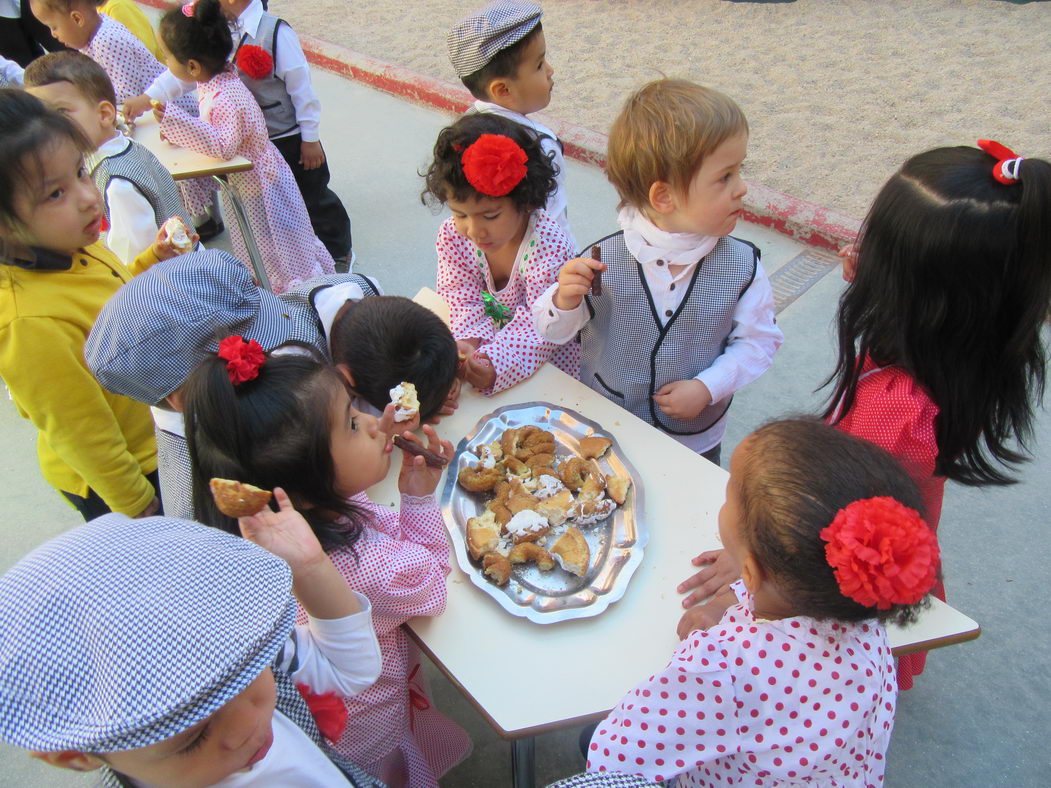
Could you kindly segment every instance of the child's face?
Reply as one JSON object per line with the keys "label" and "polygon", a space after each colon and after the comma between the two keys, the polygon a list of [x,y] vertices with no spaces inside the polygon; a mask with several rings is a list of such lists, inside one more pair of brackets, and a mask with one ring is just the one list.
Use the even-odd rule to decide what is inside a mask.
{"label": "child's face", "polygon": [[691,181],[685,195],[677,194],[672,195],[673,207],[670,212],[657,214],[655,222],[660,228],[668,232],[697,234],[721,238],[733,231],[740,214],[747,188],[741,175],[741,168],[747,153],[748,135],[743,132],[727,139],[706,157]]}
{"label": "child's face", "polygon": [[48,27],[52,35],[63,44],[74,49],[81,49],[89,43],[98,25],[98,14],[94,7],[84,3],[75,3],[67,14],[44,5],[43,0],[30,0],[30,6],[33,14],[40,22]]}
{"label": "child's face", "polygon": [[542,30],[523,48],[520,62],[514,77],[505,81],[508,93],[499,103],[524,115],[544,109],[550,103],[553,86],[553,69],[546,59],[546,42]]}
{"label": "child's face", "polygon": [[451,211],[457,231],[469,239],[487,256],[502,251],[513,245],[512,254],[516,252],[523,237],[528,221],[528,215],[518,209],[509,196],[497,198],[483,196],[473,197],[460,201],[449,198],[447,203]]}
{"label": "child's face", "polygon": [[93,102],[71,83],[60,81],[51,84],[27,88],[27,92],[38,98],[50,107],[64,114],[79,125],[96,148],[104,142],[114,136],[115,128],[115,109],[109,101]]}
{"label": "child's face", "polygon": [[726,490],[726,497],[718,515],[718,523],[720,539],[727,552],[734,560],[738,567],[741,567],[748,552],[743,536],[743,515],[740,497],[740,481],[742,477],[746,454],[750,451],[749,440],[745,438],[733,452],[730,463],[730,474]]}
{"label": "child's face", "polygon": [[92,178],[85,168],[82,156],[70,139],[60,138],[40,152],[40,179],[33,182],[36,186],[18,197],[16,214],[27,230],[27,236],[23,240],[34,246],[69,254],[98,240],[103,216],[101,198]]}
{"label": "child's face", "polygon": [[335,487],[340,494],[349,497],[367,489],[385,478],[390,468],[393,446],[388,435],[379,429],[379,420],[352,407],[352,401],[346,389],[341,386],[332,399],[330,410],[330,449],[335,471]]}

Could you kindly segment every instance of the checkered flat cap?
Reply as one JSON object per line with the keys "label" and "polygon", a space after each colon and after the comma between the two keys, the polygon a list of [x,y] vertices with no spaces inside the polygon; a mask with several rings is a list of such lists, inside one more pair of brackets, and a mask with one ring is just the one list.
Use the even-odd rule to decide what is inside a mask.
{"label": "checkered flat cap", "polygon": [[156,265],[124,284],[102,309],[85,344],[85,359],[93,374],[107,390],[153,405],[181,386],[206,353],[217,351],[219,340],[234,333],[258,341],[266,352],[292,339],[296,330],[287,306],[275,295],[255,285],[245,265],[226,252],[213,249],[181,256]]}
{"label": "checkered flat cap", "polygon": [[458,77],[463,78],[485,67],[496,54],[523,39],[539,24],[543,12],[539,4],[517,0],[495,0],[457,22],[449,31],[447,39],[450,60]]}
{"label": "checkered flat cap", "polygon": [[25,749],[45,751],[73,750],[106,753],[147,746],[168,739],[206,718],[245,689],[273,660],[294,626],[291,568],[280,558],[239,537],[189,521],[158,517],[137,520],[111,513],[65,533],[33,551],[0,578],[0,740]]}

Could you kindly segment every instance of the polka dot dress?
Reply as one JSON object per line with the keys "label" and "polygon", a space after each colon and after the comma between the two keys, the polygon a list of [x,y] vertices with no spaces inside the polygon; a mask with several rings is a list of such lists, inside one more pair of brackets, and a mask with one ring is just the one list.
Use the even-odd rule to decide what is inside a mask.
{"label": "polka dot dress", "polygon": [[856,624],[800,617],[771,621],[756,619],[750,611],[751,599],[740,582],[734,586],[742,603],[729,608],[717,626],[689,634],[666,667],[631,691],[597,728],[589,747],[588,771],[623,771],[679,786],[763,786],[793,784],[877,786],[882,784],[896,701],[894,667],[884,628],[874,619]]}
{"label": "polka dot dress", "polygon": [[[903,370],[897,367],[878,368],[870,359],[864,365],[853,407],[836,426],[844,431],[880,446],[899,461],[919,487],[929,526],[937,531],[943,501],[945,478],[934,475],[938,450],[934,423],[940,410],[924,389]],[[914,676],[924,672],[926,651],[901,657],[898,662],[899,689],[912,689]],[[939,599],[945,600],[944,585],[939,577],[931,593]]]}
{"label": "polka dot dress", "polygon": [[[542,209],[532,214],[509,280],[502,290],[496,291],[488,263],[483,252],[469,239],[458,232],[452,218],[446,220],[439,229],[436,245],[438,260],[437,290],[450,307],[452,333],[458,339],[478,338],[482,340],[479,350],[491,358],[497,377],[492,387],[481,392],[488,396],[529,378],[545,361],[550,361],[563,371],[575,377],[579,377],[580,347],[576,341],[559,345],[544,340],[537,333],[533,322],[532,303],[556,281],[560,268],[572,255],[572,248],[561,227]],[[501,327],[486,313],[482,295],[486,291],[508,310],[511,320]]]}
{"label": "polka dot dress", "polygon": [[[410,787],[438,786],[437,779],[469,753],[472,743],[464,730],[435,709],[422,675],[419,653],[401,625],[415,616],[437,616],[445,612],[450,547],[442,514],[433,496],[419,498],[402,495],[400,513],[380,506],[361,494],[351,499],[372,514],[371,524],[350,550],[335,552],[329,556],[351,587],[366,596],[372,604],[374,625],[382,655],[382,671],[375,685],[344,702],[350,717],[344,734],[334,745],[335,750],[380,779],[389,778],[385,771],[400,759]],[[299,623],[306,623],[305,614],[300,610]]]}
{"label": "polka dot dress", "polygon": [[[175,106],[167,109],[161,124],[161,133],[174,144],[223,160],[241,155],[254,162],[251,170],[231,174],[226,177],[240,197],[273,291],[281,293],[312,277],[334,273],[333,259],[314,232],[292,171],[269,139],[263,115],[253,96],[233,71],[225,70],[197,87],[200,100],[200,119]],[[224,210],[235,254],[242,261],[249,260],[247,247],[228,197],[223,193]]]}

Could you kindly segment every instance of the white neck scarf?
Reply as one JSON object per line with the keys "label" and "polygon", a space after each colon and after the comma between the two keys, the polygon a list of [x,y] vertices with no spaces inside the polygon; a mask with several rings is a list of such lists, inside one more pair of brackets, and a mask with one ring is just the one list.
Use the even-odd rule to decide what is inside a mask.
{"label": "white neck scarf", "polygon": [[698,262],[711,251],[720,239],[716,237],[687,233],[670,233],[660,229],[634,207],[626,206],[618,213],[618,222],[624,233],[625,244],[634,257],[644,265],[660,259],[670,265],[683,266],[693,265]]}

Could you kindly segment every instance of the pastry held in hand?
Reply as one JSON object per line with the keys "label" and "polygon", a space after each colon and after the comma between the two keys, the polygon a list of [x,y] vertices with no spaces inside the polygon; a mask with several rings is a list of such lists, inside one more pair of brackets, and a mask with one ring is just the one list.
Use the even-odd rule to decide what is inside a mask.
{"label": "pastry held in hand", "polygon": [[208,484],[217,507],[223,514],[235,518],[247,517],[257,514],[266,507],[272,496],[271,492],[251,485],[232,480],[217,478],[212,478]]}
{"label": "pastry held in hand", "polygon": [[165,236],[173,248],[181,254],[183,254],[193,251],[195,245],[191,237],[192,233],[183,220],[177,216],[173,216],[166,221],[163,225]]}
{"label": "pastry held in hand", "polygon": [[415,385],[410,382],[403,382],[389,390],[391,400],[396,406],[394,422],[403,422],[410,421],[419,414],[419,402]]}

